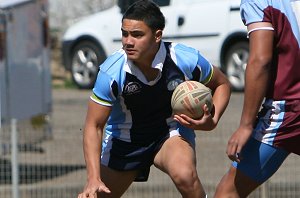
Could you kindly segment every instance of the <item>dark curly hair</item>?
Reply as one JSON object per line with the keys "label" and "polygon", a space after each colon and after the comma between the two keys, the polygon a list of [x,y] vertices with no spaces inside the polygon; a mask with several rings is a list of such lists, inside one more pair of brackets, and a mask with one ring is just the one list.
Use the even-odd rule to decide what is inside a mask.
{"label": "dark curly hair", "polygon": [[158,5],[153,2],[154,1],[146,0],[139,0],[131,5],[126,11],[123,16],[122,21],[125,19],[129,19],[141,21],[144,21],[146,25],[152,29],[154,31],[159,30],[163,30],[165,26],[165,18]]}

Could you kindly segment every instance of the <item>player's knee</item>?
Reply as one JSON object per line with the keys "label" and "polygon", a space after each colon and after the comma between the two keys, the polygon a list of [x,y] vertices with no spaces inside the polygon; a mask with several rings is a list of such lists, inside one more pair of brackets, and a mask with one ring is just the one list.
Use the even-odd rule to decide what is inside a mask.
{"label": "player's knee", "polygon": [[225,179],[223,178],[221,182],[217,185],[215,193],[214,198],[221,198],[226,196],[227,197],[234,197],[233,195],[234,189],[233,191],[233,186],[230,186],[230,182],[226,183]]}
{"label": "player's knee", "polygon": [[171,175],[171,177],[178,189],[193,191],[193,189],[198,187],[199,181],[199,179],[196,170],[185,168],[184,169],[180,169],[180,171],[177,171]]}
{"label": "player's knee", "polygon": [[231,167],[229,170],[223,177],[217,186],[216,189],[215,193],[214,198],[231,197],[238,197],[234,195],[236,194],[235,186],[235,181],[236,169]]}

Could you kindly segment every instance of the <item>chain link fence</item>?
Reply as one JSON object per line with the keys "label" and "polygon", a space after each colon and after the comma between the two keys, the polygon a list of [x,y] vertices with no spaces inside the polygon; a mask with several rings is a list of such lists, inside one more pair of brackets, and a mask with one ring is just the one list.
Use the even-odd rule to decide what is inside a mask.
{"label": "chain link fence", "polygon": [[[90,94],[90,90],[62,89],[53,89],[53,111],[48,124],[42,126],[38,120],[23,121],[19,121],[17,125],[18,137],[19,186],[18,190],[20,198],[74,198],[82,190],[86,180],[86,175],[82,147],[82,131],[88,98]],[[230,163],[225,154],[225,149],[228,138],[231,132],[237,127],[242,100],[242,94],[234,93],[229,106],[217,129],[212,132],[197,132],[197,154],[198,162],[197,166],[200,178],[204,186],[209,197],[212,197],[216,186],[220,179],[228,168]],[[261,198],[293,198],[300,197],[300,179],[299,158],[295,155],[291,155],[276,174],[263,186],[252,193],[250,197]],[[168,176],[152,167],[148,182],[134,183],[124,195],[125,198],[154,198],[158,197],[171,198],[181,197]],[[12,190],[11,145],[10,137],[11,133],[10,126],[5,125],[1,130],[2,150],[0,157],[0,198],[12,198]]]}

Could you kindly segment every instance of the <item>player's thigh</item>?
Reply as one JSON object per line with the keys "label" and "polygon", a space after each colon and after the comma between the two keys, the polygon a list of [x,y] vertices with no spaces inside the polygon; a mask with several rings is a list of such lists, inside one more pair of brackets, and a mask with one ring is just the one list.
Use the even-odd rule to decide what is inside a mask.
{"label": "player's thigh", "polygon": [[98,194],[98,197],[102,197],[100,198],[107,197],[121,197],[122,195],[128,188],[132,183],[137,175],[138,171],[120,171],[114,170],[108,167],[101,165],[101,178],[105,185],[110,189],[111,193],[109,194]]}
{"label": "player's thigh", "polygon": [[195,169],[196,163],[195,152],[193,146],[183,138],[180,136],[173,136],[165,141],[161,148],[157,154],[154,159],[154,165],[158,168],[167,173],[169,173],[175,171],[179,171],[176,169],[180,169],[185,170],[181,167],[185,167],[191,169]]}
{"label": "player's thigh", "polygon": [[251,178],[255,181],[259,183],[263,183],[273,175],[280,167],[286,158],[289,154],[289,152],[279,148],[266,144],[251,138],[247,143],[242,150],[241,155],[242,158],[240,163],[234,162],[231,164],[246,175]]}
{"label": "player's thigh", "polygon": [[241,155],[241,163],[233,162],[232,166],[229,171],[222,179],[217,189],[217,195],[223,195],[227,193],[231,194],[231,193],[235,194],[236,193],[241,197],[245,197],[261,184],[270,178],[279,168],[289,154],[290,153],[282,149],[271,146],[251,138],[247,143],[242,150]]}

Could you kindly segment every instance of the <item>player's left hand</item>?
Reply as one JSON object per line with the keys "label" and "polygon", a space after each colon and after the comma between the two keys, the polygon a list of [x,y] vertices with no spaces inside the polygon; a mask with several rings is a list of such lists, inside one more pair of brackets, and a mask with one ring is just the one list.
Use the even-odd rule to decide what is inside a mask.
{"label": "player's left hand", "polygon": [[202,117],[198,119],[194,119],[184,114],[176,115],[174,115],[174,119],[180,123],[182,125],[186,127],[191,128],[195,130],[199,130],[208,131],[212,130],[216,127],[217,123],[218,122],[213,119],[213,116],[209,110],[206,104],[203,107],[203,109],[204,113]]}

